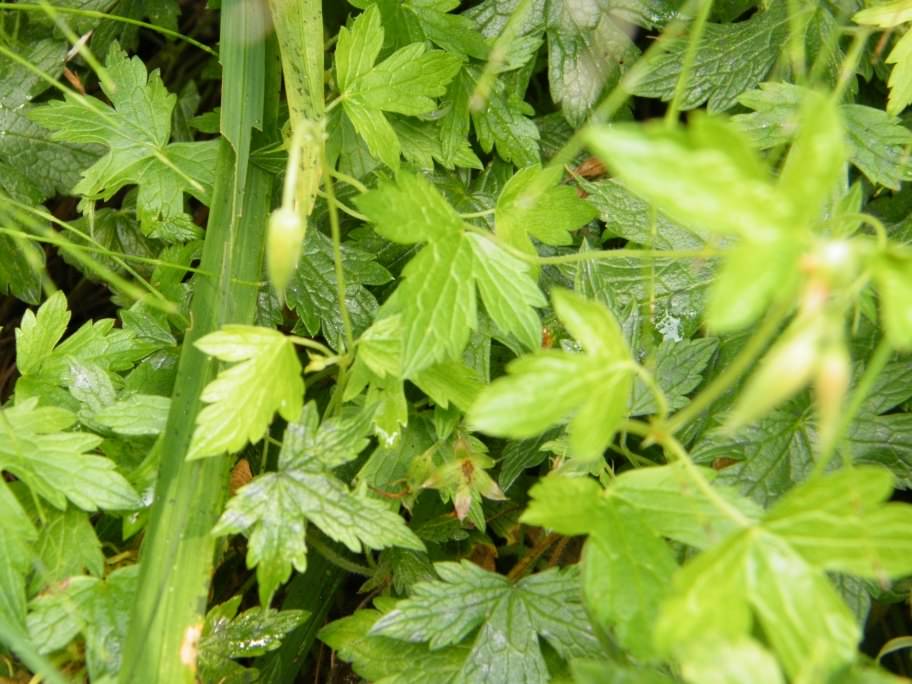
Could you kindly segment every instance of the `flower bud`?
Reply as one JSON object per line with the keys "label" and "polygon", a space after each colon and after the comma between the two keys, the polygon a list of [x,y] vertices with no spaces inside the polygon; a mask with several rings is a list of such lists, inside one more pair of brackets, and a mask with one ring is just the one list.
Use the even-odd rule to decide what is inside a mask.
{"label": "flower bud", "polygon": [[273,286],[280,297],[284,298],[284,292],[297,266],[305,233],[306,225],[300,218],[297,212],[284,206],[274,210],[269,219],[267,239],[267,269]]}
{"label": "flower bud", "polygon": [[727,428],[733,429],[759,418],[805,387],[814,373],[821,336],[821,326],[818,320],[803,323],[801,327],[788,333],[772,348],[761,362],[759,368],[748,380],[727,422]]}
{"label": "flower bud", "polygon": [[844,400],[849,388],[852,372],[850,355],[843,344],[833,344],[828,347],[818,359],[814,380],[814,389],[819,422],[820,445],[823,450],[827,450],[835,437]]}

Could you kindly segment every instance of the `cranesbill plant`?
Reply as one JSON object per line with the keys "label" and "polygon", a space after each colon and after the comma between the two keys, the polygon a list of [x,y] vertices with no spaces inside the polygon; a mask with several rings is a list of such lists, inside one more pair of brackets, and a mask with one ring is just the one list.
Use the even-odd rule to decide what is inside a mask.
{"label": "cranesbill plant", "polygon": [[904,681],[912,625],[902,609],[912,573],[912,364],[912,234],[909,227],[912,134],[905,115],[912,98],[912,3],[850,0],[417,0],[110,2],[0,3],[0,616],[0,659],[10,680],[61,682],[432,682],[871,683]]}

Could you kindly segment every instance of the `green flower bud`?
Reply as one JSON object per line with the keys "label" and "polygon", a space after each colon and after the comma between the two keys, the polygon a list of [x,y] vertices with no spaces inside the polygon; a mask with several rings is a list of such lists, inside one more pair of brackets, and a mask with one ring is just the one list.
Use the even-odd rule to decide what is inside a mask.
{"label": "green flower bud", "polygon": [[271,283],[280,297],[284,299],[284,292],[297,266],[306,229],[306,225],[300,218],[297,212],[286,207],[280,207],[271,214],[268,227],[267,244],[267,267]]}

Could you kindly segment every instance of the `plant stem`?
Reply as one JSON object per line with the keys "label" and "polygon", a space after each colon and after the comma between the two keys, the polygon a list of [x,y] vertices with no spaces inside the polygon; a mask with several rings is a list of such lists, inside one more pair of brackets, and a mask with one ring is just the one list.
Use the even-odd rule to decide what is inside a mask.
{"label": "plant stem", "polygon": [[713,3],[712,0],[700,0],[700,7],[696,18],[692,24],[688,40],[688,45],[686,50],[673,96],[665,115],[666,124],[671,125],[676,123],[689,78]]}
{"label": "plant stem", "polygon": [[349,560],[343,556],[335,552],[329,545],[325,543],[315,534],[309,533],[307,536],[307,544],[319,554],[332,564],[339,568],[348,572],[366,577],[372,577],[375,573],[369,568]]}
{"label": "plant stem", "polygon": [[774,336],[792,308],[792,302],[788,300],[781,300],[770,310],[758,329],[750,338],[745,346],[731,363],[718,375],[686,406],[670,418],[665,426],[665,430],[672,435],[681,430],[730,388],[741,376]]}
{"label": "plant stem", "polygon": [[325,150],[325,145],[320,144],[320,159],[324,172],[324,183],[330,221],[333,245],[335,273],[336,277],[336,292],[342,320],[347,350],[351,351],[354,347],[353,328],[347,306],[344,267],[342,259],[341,233],[338,210],[333,184],[332,175],[329,171]]}
{"label": "plant stem", "polygon": [[693,462],[689,455],[680,443],[670,435],[666,435],[661,441],[662,446],[682,464],[693,482],[714,506],[724,515],[740,526],[745,527],[752,525],[752,521],[747,518],[744,514],[723,498],[719,494]]}
{"label": "plant stem", "polygon": [[851,399],[842,414],[837,427],[832,437],[824,447],[815,465],[812,476],[816,477],[823,474],[833,455],[838,444],[845,435],[876,381],[889,361],[893,351],[892,347],[884,336],[880,341],[869,359],[864,372],[852,394]]}

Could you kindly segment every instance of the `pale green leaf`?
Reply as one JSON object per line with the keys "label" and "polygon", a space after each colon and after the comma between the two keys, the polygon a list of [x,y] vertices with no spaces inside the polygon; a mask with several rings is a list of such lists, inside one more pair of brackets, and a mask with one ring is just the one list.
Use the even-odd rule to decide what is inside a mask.
{"label": "pale green leaf", "polygon": [[795,229],[800,229],[816,220],[820,216],[824,204],[834,192],[839,181],[844,179],[847,154],[842,121],[835,102],[829,97],[811,90],[804,94],[797,122],[798,130],[779,175],[778,184],[784,195],[791,198],[795,211]]}
{"label": "pale green leaf", "polygon": [[403,302],[402,372],[407,377],[439,361],[458,357],[467,343],[471,331],[476,325],[477,315],[474,276],[475,263],[471,243],[458,235],[429,243],[403,269],[404,280],[398,290]]}
{"label": "pale green leaf", "polygon": [[336,78],[340,91],[345,91],[351,82],[370,71],[380,52],[384,39],[384,33],[381,23],[381,16],[376,6],[372,6],[354,20],[350,28],[342,26],[339,31],[335,53],[335,62]]}
{"label": "pale green leaf", "polygon": [[507,253],[490,240],[480,235],[468,234],[468,238],[474,256],[473,275],[486,311],[502,333],[515,336],[528,349],[538,348],[541,338],[541,324],[534,307],[543,307],[547,302],[535,282],[529,274],[530,266]]}
{"label": "pale green leaf", "polygon": [[[719,510],[718,502],[695,484],[693,472],[681,462],[664,466],[634,469],[621,474],[608,491],[611,498],[617,499],[636,511],[648,525],[660,535],[697,548],[711,548],[739,529],[738,524]],[[759,520],[763,510],[751,501],[740,496],[729,488],[713,484],[714,495],[750,520]],[[699,476],[711,482],[717,474],[709,468],[699,468]]]}
{"label": "pale green leaf", "polygon": [[602,496],[603,491],[597,482],[587,477],[570,478],[551,475],[541,479],[529,489],[530,502],[521,519],[524,523],[544,527],[561,534],[570,536],[588,534],[596,524],[603,510],[611,504]]}
{"label": "pale green leaf", "polygon": [[682,673],[687,681],[697,684],[784,684],[785,680],[774,656],[754,640],[749,637],[742,637],[720,643],[705,644],[692,650],[682,668]]}
{"label": "pale green leaf", "polygon": [[200,458],[239,450],[249,442],[254,443],[262,439],[276,412],[289,421],[296,419],[303,404],[304,385],[301,376],[301,367],[293,342],[278,331],[252,326],[229,325],[196,341],[196,346],[208,355],[235,364],[221,372],[203,391],[201,399],[208,404],[198,415],[197,424],[187,458]]}
{"label": "pale green leaf", "polygon": [[820,681],[828,674],[853,661],[861,634],[853,615],[822,572],[809,566],[784,540],[770,534],[758,534],[752,540],[751,558],[747,566],[747,596],[767,637],[786,673],[793,679],[802,675],[810,681]]}
{"label": "pale green leaf", "polygon": [[686,129],[671,129],[659,124],[617,124],[610,127],[592,127],[586,137],[589,145],[628,188],[671,218],[699,234],[708,231],[740,236],[757,243],[770,243],[791,228],[792,203],[771,184],[763,167],[743,138],[730,126],[705,116],[693,118]]}
{"label": "pale green leaf", "polygon": [[427,51],[424,44],[416,43],[401,48],[371,70],[351,83],[347,89],[367,106],[373,109],[398,113],[412,116],[426,113],[434,109],[436,105],[434,98],[442,96],[446,90],[446,86],[460,68],[462,62],[458,57],[439,50]]}
{"label": "pale green leaf", "polygon": [[26,617],[26,589],[25,578],[31,567],[34,554],[32,544],[37,538],[38,534],[28,516],[6,482],[0,480],[0,517],[3,521],[3,533],[0,537],[0,619],[11,625],[24,626]]}
{"label": "pale green leaf", "polygon": [[469,413],[469,421],[473,428],[496,435],[514,438],[530,437],[569,418],[571,448],[580,459],[597,458],[610,442],[618,424],[626,414],[629,394],[633,383],[629,363],[629,353],[619,326],[605,307],[568,291],[556,290],[554,294],[555,310],[570,332],[576,336],[587,353],[572,353],[547,350],[513,360],[507,367],[508,375],[497,380],[483,391]]}
{"label": "pale green leaf", "polygon": [[351,663],[355,672],[369,681],[381,681],[385,684],[424,684],[429,681],[450,682],[456,680],[470,647],[461,645],[432,650],[423,644],[409,643],[388,637],[371,634],[370,629],[382,615],[377,610],[360,610],[351,615],[324,626],[319,633],[319,638],[333,649],[341,659]]}
{"label": "pale green leaf", "polygon": [[758,319],[766,309],[774,296],[781,296],[797,287],[798,275],[795,268],[800,246],[797,241],[785,238],[768,242],[747,242],[733,247],[727,251],[725,260],[710,290],[704,316],[708,327],[715,332],[730,332],[742,329]]}
{"label": "pale green leaf", "polygon": [[912,4],[907,0],[895,0],[891,2],[883,2],[867,8],[856,13],[852,18],[856,23],[884,28],[891,28],[912,20]]}
{"label": "pale green leaf", "polygon": [[551,245],[568,245],[573,242],[570,232],[592,220],[596,215],[594,208],[581,199],[572,186],[559,184],[563,172],[558,168],[543,172],[539,166],[531,166],[519,171],[505,184],[497,201],[495,216],[495,231],[499,238],[511,245],[532,255],[536,253],[529,236]]}
{"label": "pale green leaf", "polygon": [[670,548],[644,521],[635,510],[622,504],[613,503],[602,508],[599,515],[593,519],[590,537],[584,550],[583,583],[586,601],[595,622],[614,632],[620,644],[634,656],[640,658],[650,658],[656,655],[653,643],[653,629],[660,605],[667,592],[677,565]]}
{"label": "pale green leaf", "polygon": [[682,567],[675,576],[669,595],[662,608],[655,630],[656,645],[659,649],[686,659],[687,651],[709,641],[721,642],[747,635],[751,625],[751,613],[745,595],[748,579],[746,566],[751,554],[751,541],[746,535],[734,535],[718,546],[700,555]]}
{"label": "pale green leaf", "polygon": [[356,131],[366,143],[372,155],[394,170],[399,169],[400,142],[387,118],[379,111],[369,108],[357,98],[353,97],[345,100],[342,105],[346,115]]}
{"label": "pale green leaf", "polygon": [[49,356],[65,332],[70,319],[70,313],[67,307],[67,300],[63,293],[58,291],[46,300],[38,309],[37,314],[29,310],[24,313],[19,327],[16,331],[16,366],[20,373],[24,375],[37,371],[42,361]]}
{"label": "pale green leaf", "polygon": [[183,210],[183,192],[191,192],[199,197],[206,196],[205,185],[212,186],[213,163],[216,141],[197,143],[176,143],[173,151],[168,144],[171,133],[171,116],[177,98],[167,92],[157,71],[149,75],[139,57],[130,58],[114,43],[106,58],[106,68],[116,90],[101,85],[113,108],[96,98],[68,94],[63,101],[55,101],[34,109],[31,116],[36,122],[53,131],[53,139],[71,142],[100,144],[108,147],[108,152],[82,173],[82,180],[71,190],[92,199],[109,199],[123,186],[135,183],[140,185],[137,210],[144,232],[172,240],[185,240],[199,233]]}
{"label": "pale green leaf", "polygon": [[886,59],[886,62],[894,64],[888,83],[890,90],[890,94],[888,99],[887,112],[892,115],[897,116],[912,102],[912,30],[907,30],[896,44]]}
{"label": "pale green leaf", "polygon": [[615,318],[607,308],[598,302],[583,297],[569,290],[554,290],[553,296],[555,312],[568,331],[589,355],[600,358],[607,362],[617,362],[629,360],[630,354],[622,331]]}
{"label": "pale green leaf", "polygon": [[483,386],[476,373],[465,365],[457,361],[449,361],[433,365],[416,374],[411,381],[441,407],[446,408],[451,404],[464,411],[468,410],[477,397]]}
{"label": "pale green leaf", "polygon": [[395,183],[381,181],[376,189],[360,195],[355,200],[356,205],[372,222],[376,231],[384,238],[402,244],[410,244],[430,240],[440,240],[461,230],[462,221],[453,208],[433,185],[423,176],[404,172],[398,175]]}
{"label": "pale green leaf", "polygon": [[789,543],[806,561],[824,569],[883,581],[912,573],[912,507],[903,503],[883,504],[892,490],[892,475],[881,467],[863,466],[838,472],[803,484],[789,491],[768,514],[764,526]]}
{"label": "pale green leaf", "polygon": [[36,407],[37,400],[32,399],[10,408],[4,409],[0,418],[0,469],[13,473],[36,493],[61,510],[65,508],[67,500],[86,511],[94,511],[99,509],[126,510],[137,508],[140,503],[138,496],[123,476],[117,472],[113,461],[90,453],[100,445],[102,439],[92,434],[60,431],[74,418],[62,409]]}
{"label": "pale green leaf", "polygon": [[874,275],[881,300],[881,316],[885,334],[894,348],[904,350],[912,349],[912,258],[904,254],[883,254],[875,263]]}

